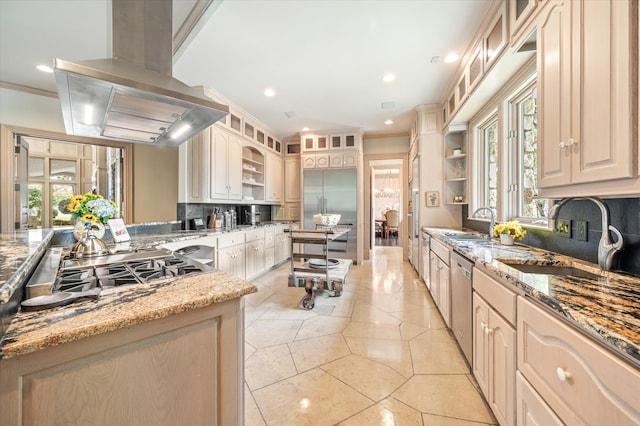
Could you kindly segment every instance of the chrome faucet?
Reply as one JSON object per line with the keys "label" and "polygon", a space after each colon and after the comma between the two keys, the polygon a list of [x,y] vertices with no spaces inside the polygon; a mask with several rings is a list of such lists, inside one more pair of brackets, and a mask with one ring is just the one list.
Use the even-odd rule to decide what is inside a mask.
{"label": "chrome faucet", "polygon": [[478,213],[482,211],[489,211],[489,212],[491,216],[491,220],[489,230],[489,239],[493,238],[493,233],[496,222],[496,215],[494,210],[489,207],[484,206],[479,208],[474,211],[471,217],[476,218]]}
{"label": "chrome faucet", "polygon": [[[560,208],[570,200],[590,200],[600,208],[602,220],[602,233],[598,247],[598,263],[603,271],[607,271],[611,270],[614,255],[623,247],[623,237],[619,230],[609,224],[609,211],[607,205],[600,199],[596,197],[570,197],[561,200],[552,206],[549,212],[548,219],[548,227],[554,231],[556,230],[555,221],[558,215]],[[613,243],[608,232],[611,231],[617,236],[617,241]]]}

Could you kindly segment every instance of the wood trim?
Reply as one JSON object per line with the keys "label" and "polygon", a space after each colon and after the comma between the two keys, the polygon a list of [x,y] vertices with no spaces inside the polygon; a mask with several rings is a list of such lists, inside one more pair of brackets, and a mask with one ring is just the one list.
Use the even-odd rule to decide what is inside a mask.
{"label": "wood trim", "polygon": [[133,211],[133,144],[69,135],[57,132],[0,124],[0,163],[2,170],[0,177],[0,232],[14,232],[14,200],[13,196],[14,174],[13,148],[14,144],[14,135],[26,136],[80,143],[122,148],[124,155],[123,177],[124,183],[124,196],[123,203],[125,214],[123,218],[126,223],[132,223]]}

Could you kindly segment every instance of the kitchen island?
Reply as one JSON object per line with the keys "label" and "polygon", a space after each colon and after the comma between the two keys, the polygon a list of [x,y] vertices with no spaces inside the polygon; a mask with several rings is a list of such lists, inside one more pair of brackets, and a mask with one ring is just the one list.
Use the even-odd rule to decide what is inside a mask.
{"label": "kitchen island", "polygon": [[[256,292],[256,286],[223,272],[215,271],[104,289],[97,301],[82,301],[44,311],[18,312],[8,325],[0,344],[0,424],[203,424],[243,424],[244,295]],[[5,283],[17,283],[14,293],[19,292],[21,272],[50,242],[50,235],[41,230],[40,244],[26,237],[19,241],[8,236],[4,240],[4,265],[12,256],[15,272]],[[190,233],[173,233],[134,237],[132,243],[145,245],[192,237]]]}

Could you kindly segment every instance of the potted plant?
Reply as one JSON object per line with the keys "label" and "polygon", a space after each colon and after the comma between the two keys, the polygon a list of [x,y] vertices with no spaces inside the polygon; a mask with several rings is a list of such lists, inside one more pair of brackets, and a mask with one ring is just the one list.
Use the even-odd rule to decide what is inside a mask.
{"label": "potted plant", "polygon": [[508,245],[513,245],[515,239],[522,240],[526,234],[526,230],[524,230],[518,221],[508,221],[510,222],[500,223],[495,226],[493,232],[493,237],[499,237],[501,244]]}

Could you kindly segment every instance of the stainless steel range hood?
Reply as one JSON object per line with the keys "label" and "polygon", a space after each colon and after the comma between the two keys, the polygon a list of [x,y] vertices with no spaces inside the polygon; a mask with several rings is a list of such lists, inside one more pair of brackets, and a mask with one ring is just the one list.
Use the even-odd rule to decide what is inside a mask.
{"label": "stainless steel range hood", "polygon": [[172,77],[172,0],[112,0],[113,48],[114,58],[69,62],[55,58],[54,73],[67,134],[126,142],[144,143],[159,146],[177,146],[214,123],[229,113],[227,106],[216,103],[204,95],[204,91],[189,86]]}
{"label": "stainless steel range hood", "polygon": [[228,107],[214,102],[193,88],[167,75],[136,67],[124,61],[113,59],[105,59],[71,62],[55,59],[54,72],[66,130],[68,134],[119,141],[145,143],[160,146],[177,146],[228,114]]}

